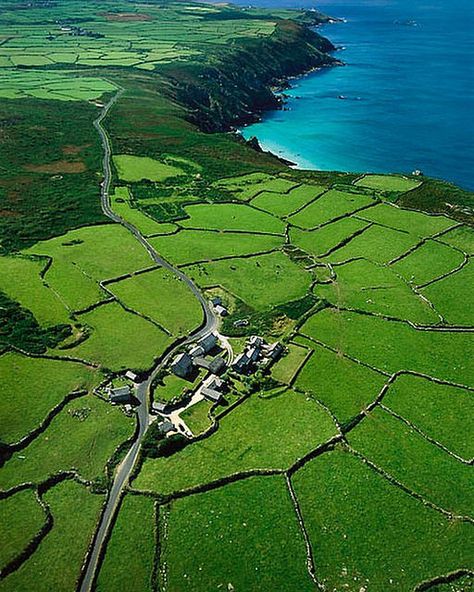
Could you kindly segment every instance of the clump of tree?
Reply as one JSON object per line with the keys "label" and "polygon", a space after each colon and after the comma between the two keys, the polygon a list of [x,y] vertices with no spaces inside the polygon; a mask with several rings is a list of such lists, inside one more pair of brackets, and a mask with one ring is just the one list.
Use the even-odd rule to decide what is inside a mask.
{"label": "clump of tree", "polygon": [[188,438],[181,434],[173,434],[167,437],[161,432],[159,422],[154,422],[149,428],[143,441],[142,450],[144,456],[151,458],[168,457],[183,449],[189,442]]}
{"label": "clump of tree", "polygon": [[54,348],[73,333],[70,325],[64,324],[59,324],[52,327],[46,328],[41,327],[32,313],[17,302],[11,299],[4,293],[0,291],[0,350],[7,350],[12,347],[16,347],[30,353],[37,354],[41,354],[46,352],[48,348]]}

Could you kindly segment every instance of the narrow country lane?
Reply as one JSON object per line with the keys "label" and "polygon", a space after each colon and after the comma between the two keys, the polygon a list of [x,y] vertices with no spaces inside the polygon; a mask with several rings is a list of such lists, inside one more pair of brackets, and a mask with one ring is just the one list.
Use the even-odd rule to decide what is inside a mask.
{"label": "narrow country lane", "polygon": [[94,583],[102,554],[117,512],[119,507],[122,495],[138,459],[142,441],[149,425],[149,410],[150,390],[152,382],[159,370],[165,366],[179,347],[186,343],[203,337],[216,330],[218,326],[218,319],[198,287],[181,271],[162,258],[136,227],[113,212],[110,204],[109,191],[112,176],[111,167],[111,148],[109,138],[102,123],[112,107],[124,93],[125,89],[121,88],[117,92],[103,108],[99,116],[93,123],[101,138],[104,151],[103,162],[103,172],[104,176],[101,188],[101,204],[104,214],[113,221],[127,228],[146,249],[154,262],[167,269],[185,283],[200,303],[203,310],[204,320],[200,328],[191,334],[183,341],[178,342],[160,361],[150,374],[148,378],[137,386],[137,397],[140,402],[137,412],[138,429],[135,441],[116,470],[113,483],[111,488],[89,553],[86,558],[79,589],[82,592],[91,592]]}

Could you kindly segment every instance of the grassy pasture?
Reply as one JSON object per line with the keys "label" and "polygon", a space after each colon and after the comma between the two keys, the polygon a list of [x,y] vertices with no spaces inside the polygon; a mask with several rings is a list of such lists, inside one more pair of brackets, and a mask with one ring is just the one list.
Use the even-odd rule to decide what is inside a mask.
{"label": "grassy pasture", "polygon": [[309,352],[308,349],[297,344],[291,343],[287,345],[288,353],[279,360],[272,368],[271,373],[274,379],[285,384],[290,384],[296,374],[304,362]]}
{"label": "grassy pasture", "polygon": [[378,265],[369,261],[358,259],[334,268],[337,276],[330,284],[315,286],[314,291],[318,297],[324,298],[336,306],[343,308],[350,308],[412,321],[419,324],[435,324],[439,322],[439,317],[424,300],[414,293],[410,286],[389,268]]}
{"label": "grassy pasture", "polygon": [[54,419],[49,427],[26,448],[14,454],[1,470],[0,477],[0,487],[5,490],[24,482],[40,483],[51,475],[62,471],[76,469],[83,478],[92,480],[102,475],[107,461],[112,455],[117,446],[133,435],[135,423],[133,419],[125,416],[121,410],[92,395],[70,402]]}
{"label": "grassy pasture", "polygon": [[466,459],[474,458],[474,394],[468,390],[435,383],[420,377],[408,375],[402,375],[390,387],[383,400],[384,405],[416,426],[433,439],[442,444],[449,450]]}
{"label": "grassy pasture", "polygon": [[459,226],[449,231],[445,234],[438,238],[439,241],[460,249],[469,254],[474,254],[474,229],[468,226]]}
{"label": "grassy pasture", "polygon": [[45,521],[45,513],[36,498],[35,492],[28,490],[23,490],[5,499],[0,500],[0,522],[2,526],[0,530],[0,570],[21,553],[33,537],[39,532]]}
{"label": "grassy pasture", "polygon": [[[123,501],[106,550],[106,554],[99,573],[97,583],[97,592],[114,592],[125,589],[130,592],[151,592],[153,588],[152,584],[153,564],[155,549],[155,526],[154,503],[152,499],[140,496],[127,495]],[[127,558],[124,562],[124,552]]]}
{"label": "grassy pasture", "polygon": [[99,281],[151,266],[152,262],[146,251],[126,229],[115,224],[92,226],[72,231],[63,236],[40,242],[24,252],[52,257],[53,262],[45,277],[46,283],[62,296],[72,309],[77,310],[88,306],[104,298],[105,294],[98,285]]}
{"label": "grassy pasture", "polygon": [[444,216],[437,216],[429,215],[419,212],[401,209],[393,205],[384,203],[378,205],[363,212],[358,215],[362,219],[390,227],[394,229],[414,234],[421,238],[425,238],[436,234],[453,226],[456,222]]}
{"label": "grassy pasture", "polygon": [[466,333],[451,333],[416,330],[402,322],[390,321],[371,316],[331,309],[325,309],[312,317],[303,325],[301,332],[322,341],[340,352],[345,353],[386,372],[393,373],[400,370],[410,370],[468,386],[474,386],[474,375],[470,363],[473,353],[472,337]]}
{"label": "grassy pasture", "polygon": [[169,272],[163,269],[158,269],[149,272],[133,276],[112,284],[108,287],[119,300],[132,309],[149,317],[163,326],[175,335],[186,335],[202,323],[203,312],[199,303],[186,284]]}
{"label": "grassy pasture", "polygon": [[349,443],[366,457],[409,488],[433,503],[455,514],[472,516],[474,500],[474,485],[472,481],[472,469],[429,442],[401,421],[382,409],[375,408],[370,415],[348,434]]}
{"label": "grassy pasture", "polygon": [[130,193],[128,187],[117,187],[111,198],[112,206],[113,211],[120,216],[120,217],[134,225],[139,231],[145,235],[149,235],[160,232],[162,226],[139,209],[131,205],[130,200]]}
{"label": "grassy pasture", "polygon": [[302,185],[293,189],[288,193],[276,193],[268,191],[263,192],[256,196],[252,201],[252,205],[259,208],[267,211],[279,217],[285,217],[287,216],[324,192],[328,188],[320,185]]}
{"label": "grassy pasture", "polygon": [[158,399],[164,401],[170,401],[175,398],[182,394],[183,390],[192,386],[189,382],[172,374],[170,374],[163,379],[164,384],[156,387],[154,391],[154,399]]}
{"label": "grassy pasture", "polygon": [[422,289],[422,294],[432,302],[438,312],[451,324],[457,325],[474,326],[474,310],[470,300],[472,297],[472,287],[474,284],[474,263],[471,258],[468,263],[461,270]]}
{"label": "grassy pasture", "polygon": [[0,257],[0,289],[12,299],[20,303],[32,312],[39,323],[44,326],[53,325],[60,323],[68,324],[70,320],[68,311],[58,294],[46,286],[40,275],[48,260],[35,260],[24,257],[16,256],[14,257]]}
{"label": "grassy pasture", "polygon": [[364,177],[356,181],[355,185],[369,188],[382,191],[395,192],[403,193],[411,190],[421,185],[421,181],[417,179],[402,177],[404,176],[386,175],[365,175]]}
{"label": "grassy pasture", "polygon": [[231,256],[248,255],[278,248],[283,245],[283,237],[267,235],[222,232],[218,233],[211,231],[183,230],[175,234],[168,236],[162,236],[150,239],[150,243],[164,258],[178,265],[187,264],[194,262],[211,260]]}
{"label": "grassy pasture", "polygon": [[329,350],[298,336],[297,342],[313,349],[313,353],[298,375],[294,387],[315,395],[317,399],[327,406],[343,425],[359,413],[376,398],[386,380],[384,376],[341,355],[336,354]]}
{"label": "grassy pasture", "polygon": [[309,229],[315,228],[330,221],[351,213],[359,209],[375,203],[374,199],[367,195],[345,192],[332,189],[294,215],[290,216],[289,221],[294,225],[302,228]]}
{"label": "grassy pasture", "polygon": [[127,182],[137,182],[146,179],[151,181],[162,182],[169,178],[182,175],[183,171],[177,167],[165,164],[157,160],[147,157],[143,157],[123,154],[125,155],[113,155],[113,162],[117,170],[118,175],[121,180]]}
{"label": "grassy pasture", "polygon": [[148,459],[144,462],[141,472],[133,483],[133,487],[167,493],[209,482],[237,472],[258,468],[284,468],[335,434],[335,427],[330,417],[313,401],[300,394],[289,390],[279,396],[271,399],[261,399],[254,395],[221,420],[218,431],[209,438],[189,445],[177,455],[166,458]]}
{"label": "grassy pasture", "polygon": [[358,257],[380,263],[386,263],[406,252],[418,242],[418,238],[413,235],[376,225],[373,225],[362,233],[354,238],[345,245],[337,249],[326,258],[327,262],[335,263]]}
{"label": "grassy pasture", "polygon": [[93,330],[91,335],[82,343],[67,352],[68,354],[83,359],[95,362],[113,371],[118,371],[130,368],[137,370],[145,370],[151,367],[153,360],[161,354],[169,344],[171,338],[157,326],[135,314],[125,311],[116,301],[99,307],[81,316],[81,321]]}
{"label": "grassy pasture", "polygon": [[212,491],[173,502],[166,523],[166,536],[162,553],[162,564],[166,571],[166,589],[170,592],[206,592],[210,590],[231,589],[255,592],[262,590],[297,590],[301,592],[309,592],[315,588],[306,569],[305,547],[292,502],[282,476],[256,477]]}
{"label": "grassy pasture", "polygon": [[433,280],[449,272],[457,267],[463,262],[464,258],[463,254],[446,245],[432,240],[429,240],[414,251],[402,259],[393,264],[392,268],[402,275],[406,280],[416,285],[420,285]]}
{"label": "grassy pasture", "polygon": [[181,225],[187,228],[215,230],[234,230],[252,232],[259,232],[279,234],[283,234],[284,230],[284,223],[272,216],[243,204],[215,204],[217,205],[198,204],[185,207],[187,214],[191,217],[182,221]]}
{"label": "grassy pasture", "polygon": [[294,227],[290,228],[290,242],[305,251],[317,257],[321,256],[330,250],[335,248],[343,242],[348,240],[355,233],[360,231],[368,226],[368,224],[353,217],[345,217],[319,229],[311,231],[304,231]]}
{"label": "grassy pasture", "polygon": [[84,389],[90,389],[95,382],[100,380],[96,373],[81,364],[65,361],[26,357],[16,353],[6,353],[0,357],[0,382],[2,393],[2,402],[0,414],[0,440],[5,443],[12,443],[18,441],[41,423],[49,412],[64,399],[67,394],[75,390]]}
{"label": "grassy pasture", "polygon": [[330,590],[346,590],[357,592],[363,587],[369,590],[396,590],[400,592],[411,592],[419,582],[463,568],[473,568],[472,558],[474,550],[471,525],[449,520],[392,485],[352,455],[339,449],[314,459],[295,475],[293,481],[307,531],[312,542],[314,559],[318,575]]}
{"label": "grassy pasture", "polygon": [[206,431],[212,424],[212,423],[209,417],[209,413],[213,405],[210,401],[204,400],[199,402],[183,412],[180,416],[194,435],[196,436]]}
{"label": "grassy pasture", "polygon": [[[252,257],[213,262],[208,264],[186,267],[186,273],[200,285],[204,287],[220,285],[238,297],[256,310],[263,310],[272,306],[301,298],[307,293],[311,283],[311,275],[303,270],[293,263],[281,251],[270,254]],[[259,281],[254,281],[257,276]]]}
{"label": "grassy pasture", "polygon": [[[38,592],[75,590],[89,542],[92,538],[104,497],[100,495],[92,494],[83,486],[71,481],[66,481],[57,485],[45,494],[44,499],[50,505],[54,521],[53,529],[42,542],[37,550],[20,568],[5,579],[2,583],[2,591],[11,592],[17,592],[21,590],[34,590]],[[74,537],[74,545],[70,544],[72,533]]]}

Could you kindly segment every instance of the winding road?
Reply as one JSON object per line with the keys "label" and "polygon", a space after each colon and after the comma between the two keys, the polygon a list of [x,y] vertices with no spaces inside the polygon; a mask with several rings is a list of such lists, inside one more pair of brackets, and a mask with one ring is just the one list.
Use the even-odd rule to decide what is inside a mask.
{"label": "winding road", "polygon": [[151,396],[150,390],[153,379],[182,345],[196,340],[217,330],[218,324],[218,319],[207,300],[196,285],[181,271],[162,258],[136,227],[116,214],[111,208],[109,196],[109,190],[112,177],[111,166],[111,150],[110,141],[102,123],[117,100],[124,94],[125,90],[121,88],[103,108],[93,124],[100,136],[104,150],[103,163],[103,172],[104,176],[101,188],[101,204],[104,214],[113,221],[127,228],[146,249],[153,261],[172,273],[187,285],[193,294],[199,301],[203,310],[204,318],[201,327],[191,334],[183,341],[179,341],[159,362],[152,371],[147,379],[138,385],[136,394],[140,403],[137,409],[137,415],[138,427],[135,440],[125,457],[117,467],[112,485],[94,537],[90,551],[86,558],[80,585],[80,592],[91,592],[95,580],[101,556],[121,500],[124,489],[127,484],[138,459],[142,441],[149,425],[149,403]]}

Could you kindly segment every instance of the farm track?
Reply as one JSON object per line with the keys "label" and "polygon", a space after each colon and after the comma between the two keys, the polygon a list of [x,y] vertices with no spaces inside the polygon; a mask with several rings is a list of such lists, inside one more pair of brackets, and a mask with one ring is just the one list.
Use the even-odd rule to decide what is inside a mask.
{"label": "farm track", "polygon": [[101,206],[104,214],[114,222],[120,224],[130,232],[147,251],[154,263],[167,270],[187,285],[202,307],[204,319],[200,327],[183,340],[179,340],[158,362],[146,380],[137,386],[137,397],[140,402],[137,412],[138,423],[135,441],[118,467],[107,500],[85,561],[78,589],[82,592],[88,592],[92,590],[107,541],[117,513],[123,493],[138,460],[142,442],[149,425],[149,408],[150,390],[153,379],[182,344],[205,336],[217,329],[217,318],[209,306],[207,301],[196,285],[180,270],[161,257],[144,236],[134,225],[122,218],[113,211],[110,204],[109,191],[112,177],[111,164],[111,144],[106,131],[102,124],[111,109],[124,93],[126,89],[120,88],[104,107],[93,124],[101,139],[104,151],[103,162],[103,180],[101,186]]}

